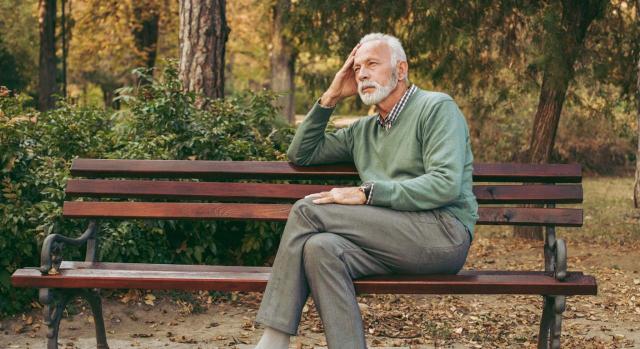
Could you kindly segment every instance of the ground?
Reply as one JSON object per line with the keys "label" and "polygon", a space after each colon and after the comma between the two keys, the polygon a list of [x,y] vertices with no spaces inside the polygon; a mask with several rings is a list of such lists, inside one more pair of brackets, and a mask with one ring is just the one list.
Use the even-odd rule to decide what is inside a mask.
{"label": "ground", "polygon": [[[596,277],[599,285],[598,296],[583,296],[569,297],[563,323],[562,341],[565,348],[640,348],[640,210],[632,209],[632,178],[590,178],[585,181],[585,227],[560,229],[557,235],[568,242],[569,270],[580,270]],[[455,296],[373,295],[365,294],[358,297],[370,347],[447,348],[535,348],[541,308],[541,296]],[[105,318],[110,348],[249,348],[256,343],[263,331],[262,327],[254,328],[253,323],[262,295],[258,293],[235,293],[225,294],[132,291],[105,292]],[[543,268],[542,242],[513,238],[509,229],[497,227],[482,227],[478,230],[465,269],[482,269],[539,270]],[[33,311],[0,321],[0,348],[44,348],[44,328],[38,306],[35,302]],[[63,321],[60,340],[61,348],[95,348],[92,319],[84,304],[78,301],[70,307]],[[309,348],[326,345],[321,323],[311,298],[304,310],[298,336],[292,338],[291,348]]]}

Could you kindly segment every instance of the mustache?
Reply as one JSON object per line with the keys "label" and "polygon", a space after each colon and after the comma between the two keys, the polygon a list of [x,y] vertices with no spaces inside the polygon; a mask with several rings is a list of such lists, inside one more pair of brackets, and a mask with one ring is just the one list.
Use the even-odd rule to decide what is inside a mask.
{"label": "mustache", "polygon": [[374,81],[366,80],[367,81],[359,82],[358,83],[358,91],[359,93],[363,93],[363,89],[369,87],[373,87],[377,89],[381,87],[381,85]]}

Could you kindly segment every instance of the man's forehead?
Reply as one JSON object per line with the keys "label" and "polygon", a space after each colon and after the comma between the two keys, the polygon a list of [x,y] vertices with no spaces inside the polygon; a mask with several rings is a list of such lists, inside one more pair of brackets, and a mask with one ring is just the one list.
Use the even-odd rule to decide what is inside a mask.
{"label": "man's forehead", "polygon": [[358,49],[355,55],[354,60],[354,64],[359,64],[373,58],[376,58],[388,61],[391,59],[391,52],[390,48],[386,43],[382,41],[377,40],[363,43]]}

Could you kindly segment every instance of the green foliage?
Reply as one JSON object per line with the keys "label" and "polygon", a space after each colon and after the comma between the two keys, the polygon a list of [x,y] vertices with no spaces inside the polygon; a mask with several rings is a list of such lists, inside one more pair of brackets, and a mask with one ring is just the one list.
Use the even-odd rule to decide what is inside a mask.
{"label": "green foliage", "polygon": [[[38,32],[38,0],[0,0],[0,13],[4,15],[0,18],[0,35],[4,48],[16,61],[17,75],[4,75],[10,70],[2,66],[7,63],[0,57],[0,85],[4,85],[12,89],[31,94],[35,92],[38,80],[39,39]],[[8,84],[5,79],[15,79],[19,78],[20,84],[14,85]]]}
{"label": "green foliage", "polygon": [[12,90],[25,88],[28,80],[22,74],[22,68],[16,58],[6,47],[1,35],[0,37],[0,86],[5,86]]}
{"label": "green foliage", "polygon": [[[15,290],[10,287],[9,276],[18,267],[39,265],[39,248],[46,235],[55,232],[70,236],[78,236],[86,226],[86,221],[61,219],[65,183],[69,176],[69,166],[75,157],[102,158],[236,160],[284,160],[286,149],[293,135],[293,129],[281,120],[272,103],[276,95],[270,93],[243,93],[211,102],[205,111],[195,107],[196,96],[182,91],[174,64],[169,63],[163,71],[161,80],[155,80],[144,70],[137,71],[141,78],[149,80],[149,84],[120,90],[118,98],[124,106],[120,111],[112,112],[97,108],[61,103],[58,108],[43,114],[23,107],[25,100],[5,93],[0,99],[0,173],[2,195],[0,199],[0,294],[0,314],[23,310],[26,302],[34,296],[33,291]],[[283,227],[281,223],[258,222],[130,221],[102,221],[100,229],[100,261],[205,264],[262,264],[267,257],[274,253]],[[65,259],[83,258],[83,252],[69,246],[65,251]]]}

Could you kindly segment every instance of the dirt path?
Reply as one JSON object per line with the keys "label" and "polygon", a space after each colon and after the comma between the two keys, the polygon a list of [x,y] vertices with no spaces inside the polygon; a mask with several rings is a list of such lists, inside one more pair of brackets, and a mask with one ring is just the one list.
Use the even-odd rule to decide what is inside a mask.
{"label": "dirt path", "polygon": [[[432,296],[360,295],[359,299],[367,332],[367,340],[370,347],[448,348],[534,348],[541,309],[541,298],[536,296]],[[258,293],[237,293],[211,296],[207,292],[183,294],[157,292],[151,293],[133,290],[127,293],[108,294],[104,304],[110,348],[249,348],[258,341],[263,329],[254,327],[253,323],[262,295]],[[570,297],[563,325],[563,343],[565,348],[640,348],[640,262],[640,244],[566,236],[569,241],[569,268],[597,276],[600,294],[595,297]],[[506,233],[481,233],[472,246],[466,269],[542,269],[541,243],[512,238]],[[1,321],[0,348],[44,348],[44,329],[38,309],[28,314]],[[70,308],[68,317],[63,320],[60,342],[63,348],[94,348],[91,313],[79,302]],[[292,339],[292,348],[308,348],[326,345],[321,322],[311,299],[305,308],[298,336]]]}

